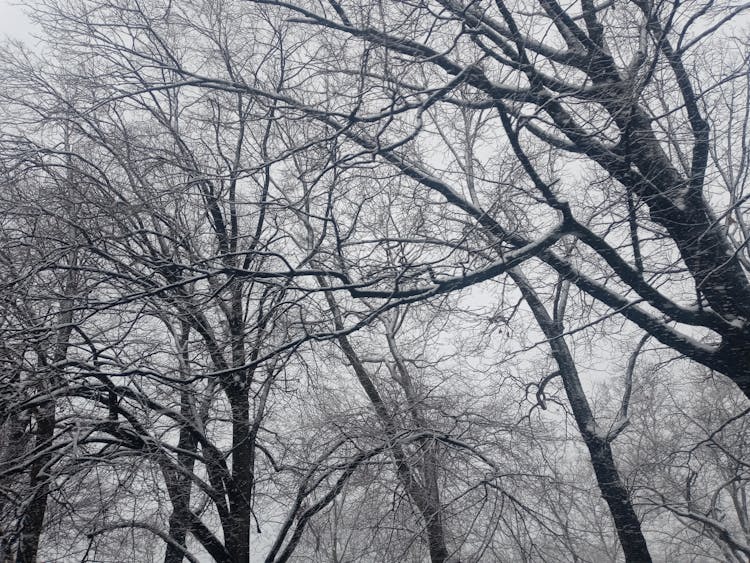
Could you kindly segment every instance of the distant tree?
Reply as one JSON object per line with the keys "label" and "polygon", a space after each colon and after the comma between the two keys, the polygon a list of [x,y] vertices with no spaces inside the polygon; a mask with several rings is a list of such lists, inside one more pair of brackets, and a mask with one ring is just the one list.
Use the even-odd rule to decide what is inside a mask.
{"label": "distant tree", "polygon": [[[636,431],[619,445],[623,452],[623,464],[633,484],[638,502],[650,507],[644,526],[653,527],[657,521],[665,537],[662,557],[667,558],[691,551],[698,557],[729,562],[743,561],[750,555],[749,532],[748,482],[750,475],[746,459],[748,406],[734,391],[726,380],[720,380],[701,370],[680,374],[672,365],[663,366],[648,360],[652,353],[641,359],[645,369],[639,369],[634,384],[634,411],[630,417]],[[653,413],[659,413],[656,425]]]}

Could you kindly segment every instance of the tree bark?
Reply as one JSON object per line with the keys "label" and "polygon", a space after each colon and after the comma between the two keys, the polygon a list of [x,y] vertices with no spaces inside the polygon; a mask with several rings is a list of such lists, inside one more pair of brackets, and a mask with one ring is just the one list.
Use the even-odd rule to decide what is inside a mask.
{"label": "tree bark", "polygon": [[[30,469],[29,480],[32,491],[32,496],[23,521],[18,551],[16,559],[17,563],[36,563],[40,537],[42,532],[50,487],[49,466],[52,460],[52,453],[43,453],[33,463]],[[37,427],[34,442],[35,450],[43,450],[52,444],[56,424],[55,401],[50,401],[39,407],[36,417]]]}
{"label": "tree bark", "polygon": [[[178,463],[185,473],[175,472],[171,475],[165,475],[167,482],[167,488],[173,508],[169,520],[169,535],[183,550],[168,542],[166,548],[164,563],[181,563],[183,559],[187,533],[190,528],[190,522],[187,515],[190,510],[190,505],[192,482],[188,475],[193,471],[195,460],[189,452],[195,453],[197,449],[197,443],[189,430],[183,427],[180,431],[178,442]],[[192,416],[189,401],[188,392],[184,389],[181,393],[181,414],[188,419]]]}
{"label": "tree bark", "polygon": [[[17,557],[17,563],[35,563],[47,508],[51,477],[49,471],[53,458],[51,451],[44,451],[52,446],[56,424],[56,400],[48,399],[38,407],[35,415],[37,426],[34,441],[34,449],[40,453],[30,467],[29,482],[32,494],[28,509],[23,520]],[[59,324],[55,334],[54,348],[49,361],[44,350],[39,351],[40,374],[43,379],[40,383],[41,393],[48,393],[53,390],[58,379],[55,365],[66,357],[72,330],[73,312],[73,299],[63,299],[60,304]],[[74,284],[71,280],[66,289],[68,294],[72,292]],[[48,365],[51,359],[52,365]]]}
{"label": "tree bark", "polygon": [[574,359],[564,339],[561,322],[551,317],[536,293],[518,268],[511,270],[510,275],[518,286],[549,343],[560,374],[579,431],[587,448],[601,494],[608,506],[613,519],[617,534],[626,559],[630,563],[649,563],[651,559],[646,540],[642,532],[639,518],[633,506],[628,492],[621,480],[607,436],[602,436],[598,431],[595,419],[581,385]]}
{"label": "tree bark", "polygon": [[250,528],[252,521],[252,506],[251,502],[253,485],[254,448],[251,442],[251,430],[249,402],[245,388],[233,389],[227,393],[230,398],[232,417],[232,477],[227,489],[227,494],[230,508],[229,527],[226,531],[226,545],[234,563],[249,563],[250,537]]}
{"label": "tree bark", "polygon": [[[397,434],[395,422],[374,383],[373,379],[346,336],[342,334],[337,339],[360,384],[365,392],[383,426],[387,436],[393,443],[391,451],[399,480],[424,520],[424,526],[431,563],[443,563],[448,561],[449,556],[443,519],[443,513],[435,468],[430,466],[435,457],[429,454],[422,469],[423,484],[418,481],[415,475],[416,468],[411,465],[402,446],[395,441]],[[331,292],[326,292],[326,297],[333,316],[334,325],[337,331],[343,331],[340,310]],[[322,287],[326,287],[324,280],[318,277],[318,282]],[[393,343],[389,336],[392,354],[394,352]],[[413,398],[407,396],[407,400],[411,403]]]}

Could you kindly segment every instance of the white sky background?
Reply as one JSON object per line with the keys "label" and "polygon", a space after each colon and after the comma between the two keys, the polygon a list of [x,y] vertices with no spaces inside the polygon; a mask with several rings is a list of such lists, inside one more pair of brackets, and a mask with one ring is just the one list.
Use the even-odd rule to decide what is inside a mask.
{"label": "white sky background", "polygon": [[32,44],[35,41],[31,35],[34,30],[34,26],[24,14],[24,7],[25,3],[8,0],[0,0],[0,39],[4,40],[7,38],[19,40]]}

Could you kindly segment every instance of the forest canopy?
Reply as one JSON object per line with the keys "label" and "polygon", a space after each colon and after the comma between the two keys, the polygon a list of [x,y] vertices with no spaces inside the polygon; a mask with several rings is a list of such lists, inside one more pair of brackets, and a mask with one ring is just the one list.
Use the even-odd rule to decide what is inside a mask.
{"label": "forest canopy", "polygon": [[550,562],[747,561],[750,556],[750,249],[750,31],[749,5],[719,0],[473,0],[185,0],[34,0],[27,9],[37,27],[38,45],[5,41],[0,54],[0,561],[327,562]]}

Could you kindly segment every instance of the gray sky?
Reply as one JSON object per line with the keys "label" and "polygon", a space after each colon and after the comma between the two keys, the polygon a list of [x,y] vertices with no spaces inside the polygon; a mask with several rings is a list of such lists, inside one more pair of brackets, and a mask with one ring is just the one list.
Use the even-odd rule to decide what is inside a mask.
{"label": "gray sky", "polygon": [[27,41],[31,40],[30,34],[34,28],[31,23],[26,17],[23,12],[23,7],[24,3],[10,0],[0,0],[0,38],[8,37]]}

